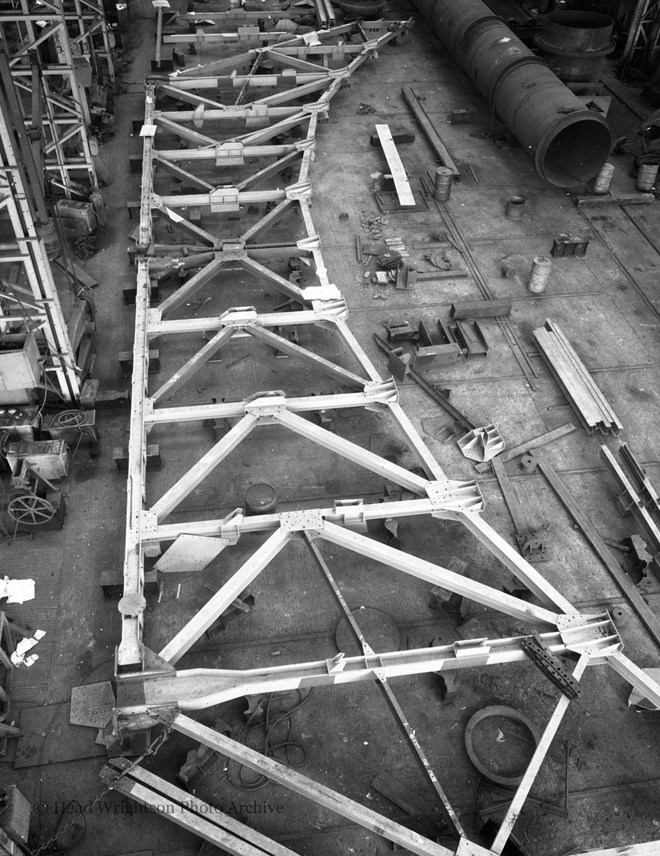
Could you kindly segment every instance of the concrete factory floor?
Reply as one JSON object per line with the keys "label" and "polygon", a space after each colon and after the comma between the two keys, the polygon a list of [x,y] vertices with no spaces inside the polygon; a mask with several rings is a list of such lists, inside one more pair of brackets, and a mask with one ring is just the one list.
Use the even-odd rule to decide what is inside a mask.
{"label": "concrete factory floor", "polygon": [[[349,304],[349,326],[380,370],[388,372],[372,337],[387,320],[447,320],[450,303],[482,295],[472,277],[415,284],[409,292],[372,286],[355,256],[355,236],[370,241],[360,215],[378,216],[370,175],[386,171],[386,161],[368,139],[377,121],[413,127],[400,88],[412,85],[456,159],[471,165],[444,208],[432,202],[421,212],[386,215],[385,237],[399,236],[423,269],[424,249],[452,218],[496,297],[514,301],[510,324],[535,372],[528,384],[504,330],[494,321],[484,321],[490,352],[427,375],[478,426],[493,421],[510,447],[577,418],[535,351],[531,333],[549,317],[564,330],[625,427],[622,436],[660,488],[660,339],[660,207],[651,205],[578,209],[567,193],[542,183],[523,149],[488,137],[488,106],[419,20],[407,38],[362,67],[331,104],[330,121],[318,128],[313,213],[329,271]],[[128,409],[98,409],[102,454],[93,460],[79,449],[65,483],[67,514],[64,530],[0,544],[2,574],[36,579],[36,600],[6,610],[19,622],[45,631],[34,667],[16,670],[12,708],[25,736],[10,742],[2,762],[3,783],[16,783],[34,807],[34,849],[75,817],[57,845],[80,855],[192,856],[200,851],[200,839],[110,791],[92,806],[102,787],[98,774],[106,758],[93,730],[68,725],[71,687],[110,679],[121,625],[116,600],[104,597],[99,582],[104,571],[121,569],[126,495],[125,478],[113,465],[112,448],[128,443]],[[531,794],[563,807],[566,770],[568,774],[568,817],[527,805],[514,830],[528,856],[561,856],[576,850],[660,839],[660,718],[628,708],[629,686],[610,669],[594,667],[583,678],[582,697],[571,704]],[[272,739],[293,741],[289,761],[307,775],[392,818],[406,818],[370,784],[382,770],[433,808],[433,792],[376,685],[315,689],[291,718],[291,732]],[[494,703],[517,707],[542,730],[559,695],[533,664],[457,672],[455,691],[445,696],[435,675],[399,679],[391,685],[470,836],[483,826],[476,805],[497,799],[469,762],[464,745],[465,724],[477,709]],[[181,661],[181,667],[256,667],[333,657],[340,610],[320,572],[297,540],[249,587],[256,607],[198,646]],[[128,157],[142,152],[131,122],[143,116],[143,77],[152,55],[154,24],[151,3],[132,4],[121,93],[116,99],[117,133],[101,152],[115,179],[104,191],[109,225],[99,234],[100,252],[84,266],[102,282],[97,289],[99,344],[95,373],[104,388],[126,388],[116,355],[132,346],[133,313],[121,293],[135,281],[126,250],[130,229],[125,202],[139,198],[139,175],[128,171]],[[281,511],[304,502],[359,496],[377,502],[383,481],[293,437],[255,435],[228,460],[221,477],[195,491],[192,505],[211,508],[218,518],[242,503],[246,484],[265,481],[277,487]],[[516,621],[471,604],[465,624],[434,607],[428,584],[326,545],[322,551],[351,608],[381,610],[392,622],[379,624],[381,650],[524,632]],[[640,667],[659,666],[656,646],[539,473],[525,473],[514,459],[506,468],[534,526],[547,529],[548,560],[537,567],[567,598],[587,611],[613,610],[628,654]],[[386,854],[391,845],[281,787],[241,790],[237,766],[214,758],[191,783],[197,796],[238,816],[302,854]],[[546,448],[548,458],[601,535],[617,542],[636,531],[633,519],[619,515],[616,486],[598,457],[601,443],[617,449],[618,439],[588,434],[579,428]],[[412,382],[400,383],[400,402],[450,478],[477,479],[487,504],[483,517],[514,545],[511,518],[494,475],[477,473],[455,444],[438,439],[451,419]],[[260,541],[246,535],[201,574],[168,576],[146,610],[147,644],[156,651]],[[465,561],[471,576],[499,587],[506,577],[489,554],[464,529],[452,523],[408,518],[398,528],[402,548],[446,566],[454,556]],[[375,413],[332,417],[333,430],[408,467],[414,461]],[[226,395],[296,386],[297,364],[272,358],[236,363]],[[590,239],[586,257],[555,259],[546,294],[534,297],[523,285],[533,257],[546,254],[560,232]],[[145,766],[173,782],[193,743],[175,733]],[[420,131],[414,142],[398,148],[414,187],[436,164]],[[174,472],[190,443],[209,449],[214,437],[198,423],[161,452]],[[272,307],[255,285],[229,278],[217,308],[255,303]],[[242,700],[198,715],[208,725],[222,717],[237,737],[245,722]],[[615,156],[614,192],[635,193],[629,155]],[[615,136],[633,132],[638,120],[613,98],[610,115]],[[528,199],[520,220],[504,218],[504,201],[514,193]],[[453,126],[446,121],[450,110],[474,108],[476,123]],[[202,403],[213,395],[202,376],[193,380],[188,400]],[[513,755],[502,763],[513,764],[530,751],[514,734],[504,736]],[[415,9],[390,1],[385,17],[405,20]],[[521,278],[504,278],[500,260],[511,255]],[[647,594],[652,609],[660,614],[660,584]],[[154,497],[169,484],[166,467],[154,482]],[[302,700],[290,693],[277,705],[292,706]],[[164,355],[161,379],[172,370]]]}

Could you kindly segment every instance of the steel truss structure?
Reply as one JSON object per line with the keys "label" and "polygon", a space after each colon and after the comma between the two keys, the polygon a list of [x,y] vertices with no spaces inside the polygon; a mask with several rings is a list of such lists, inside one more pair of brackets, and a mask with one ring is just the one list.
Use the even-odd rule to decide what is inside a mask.
{"label": "steel truss structure", "polygon": [[[46,377],[66,402],[77,402],[80,396],[80,377],[58,295],[44,239],[38,228],[48,223],[48,213],[45,209],[41,192],[35,196],[29,188],[40,181],[30,149],[25,150],[26,136],[17,132],[9,117],[14,114],[16,95],[11,79],[0,74],[0,206],[10,230],[10,236],[4,236],[0,245],[0,293],[6,308],[0,320],[0,329],[5,337],[27,326],[29,333],[41,328],[47,345],[48,357],[43,369]],[[19,273],[12,282],[11,270],[17,266]],[[4,57],[0,53],[0,65]]]}
{"label": "steel truss structure", "polygon": [[2,46],[17,92],[17,105],[20,112],[12,117],[13,122],[23,121],[31,136],[35,158],[43,174],[56,181],[65,195],[71,199],[73,181],[84,182],[93,192],[99,189],[93,157],[96,153],[89,131],[91,118],[86,89],[94,80],[99,84],[113,81],[115,77],[111,49],[111,38],[101,0],[44,0],[36,12],[27,0],[21,0],[12,8],[0,7],[0,31]]}
{"label": "steel truss structure", "polygon": [[[266,33],[262,26],[265,21],[276,22],[283,19],[291,20],[308,19],[313,12],[319,29],[327,29],[336,25],[335,11],[330,0],[314,0],[313,9],[299,9],[248,11],[242,8],[232,9],[220,12],[210,11],[202,15],[192,11],[176,18],[187,25],[187,34],[175,32],[164,33],[164,14],[171,11],[168,0],[151,0],[156,10],[156,41],[154,65],[157,70],[163,68],[162,51],[163,44],[185,44],[194,47],[196,54],[200,53],[205,45],[234,43],[247,47],[256,43],[260,45],[282,40],[282,30]],[[224,31],[230,27],[232,31]]]}
{"label": "steel truss structure", "polygon": [[628,34],[619,64],[619,73],[623,75],[636,73],[639,77],[649,75],[655,71],[660,34],[660,3],[655,0],[637,0],[628,27]]}
{"label": "steel truss structure", "polygon": [[[186,714],[248,694],[370,680],[384,684],[393,677],[526,661],[522,637],[469,639],[444,646],[375,654],[354,626],[363,654],[261,669],[176,669],[178,661],[260,573],[297,538],[308,544],[310,563],[330,574],[319,548],[327,542],[533,625],[552,653],[574,659],[573,678],[579,681],[587,666],[607,664],[660,707],[660,687],[622,653],[622,641],[608,614],[581,614],[480,517],[483,503],[477,483],[448,478],[400,406],[394,381],[382,377],[348,328],[346,304],[325,265],[312,216],[312,164],[319,124],[327,117],[330,103],[358,68],[406,31],[411,22],[350,24],[290,40],[147,83],[143,138],[142,192],[136,241],[137,288],[123,595],[119,604],[123,634],[116,654],[116,732],[161,724],[232,758],[420,856],[484,856],[501,853],[570,701],[560,696],[490,850],[470,841],[438,784],[436,788],[459,841],[453,849],[435,843],[263,755],[194,721]],[[185,505],[194,493],[253,431],[287,430],[372,472],[395,488],[387,502],[367,502],[351,496],[321,508],[313,504],[288,511],[246,515],[240,507],[218,518]],[[367,536],[366,525],[371,520],[394,520],[408,516],[460,523],[531,592],[531,600],[516,597]],[[159,571],[199,571],[247,533],[262,533],[262,543],[157,653],[145,644],[145,561],[152,556]],[[242,400],[192,404],[186,393],[214,358],[235,343],[258,343],[302,362],[307,370],[329,378],[339,391],[288,394],[279,389],[246,389]],[[229,852],[239,854],[292,854],[290,850],[218,811],[195,810],[190,795],[138,765],[118,760],[101,777],[110,786],[146,805],[173,806],[165,815]],[[327,429],[321,415],[356,408],[379,413],[406,441],[418,464],[413,469],[400,466]],[[204,454],[188,442],[190,461],[185,471],[168,472],[156,491],[147,473],[147,447],[202,421],[222,434]],[[245,277],[283,295],[285,303],[269,313],[249,304],[204,315],[200,311],[221,294],[227,272],[235,285]],[[177,357],[168,379],[149,389],[149,350],[154,344]],[[152,285],[176,274],[185,277],[158,306],[151,306]],[[282,259],[299,258],[303,276],[282,274]],[[658,842],[626,848],[631,855],[657,852]],[[166,183],[171,178],[187,186],[174,194]],[[184,109],[160,109],[166,98]],[[257,73],[266,59],[275,72]],[[251,169],[253,159],[270,160]],[[222,99],[227,89],[240,97]]]}

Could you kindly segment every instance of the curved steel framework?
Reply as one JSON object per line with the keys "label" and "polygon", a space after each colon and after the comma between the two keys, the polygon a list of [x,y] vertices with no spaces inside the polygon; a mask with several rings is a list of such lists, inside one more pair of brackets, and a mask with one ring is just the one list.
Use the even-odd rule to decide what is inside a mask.
{"label": "curved steel framework", "polygon": [[[326,268],[312,217],[312,168],[318,124],[327,118],[331,101],[363,63],[372,61],[386,44],[404,35],[411,22],[348,25],[292,39],[148,83],[143,129],[143,177],[137,245],[137,291],[123,596],[120,602],[122,634],[117,653],[115,722],[118,731],[160,722],[252,768],[413,852],[426,855],[500,854],[570,701],[561,695],[490,851],[470,841],[439,786],[435,787],[459,839],[455,849],[436,844],[292,770],[194,721],[185,714],[247,694],[375,679],[383,685],[395,676],[525,661],[524,637],[467,640],[440,647],[375,654],[357,631],[363,654],[253,670],[177,669],[175,665],[220,615],[294,538],[309,545],[310,564],[329,572],[317,546],[326,541],[532,624],[554,654],[572,654],[576,682],[588,665],[608,664],[660,707],[660,687],[622,653],[622,642],[608,614],[581,614],[480,517],[483,501],[476,482],[449,480],[400,406],[394,381],[382,377],[347,327],[345,301]],[[200,517],[185,502],[251,432],[272,426],[292,432],[371,471],[399,491],[393,502],[368,503],[352,497],[329,505],[246,516],[240,508],[221,518]],[[419,516],[462,523],[534,596],[530,603],[367,536],[367,521]],[[223,348],[255,341],[299,360],[342,389],[325,394],[286,394],[281,390],[247,390],[242,401],[188,404],[185,389]],[[198,571],[247,533],[264,533],[261,545],[157,654],[145,646],[145,556],[156,557],[159,571]],[[106,782],[141,803],[173,806],[167,816],[229,852],[290,854],[290,850],[219,812],[192,811],[190,795],[137,765],[117,760],[101,774]],[[358,407],[382,413],[407,442],[419,465],[413,470],[395,464],[311,421],[310,415]],[[199,455],[191,447],[189,468],[159,479],[167,485],[156,496],[147,477],[147,444],[190,422],[225,426],[209,450]],[[195,299],[203,288],[217,294],[229,269],[282,293],[287,311],[263,312],[253,306],[237,306],[215,315],[199,313],[208,300]],[[155,344],[182,357],[168,378],[150,391],[148,372],[149,348]],[[187,278],[157,307],[150,306],[151,285],[174,273]],[[189,186],[180,193],[156,193],[155,183],[164,173]],[[253,219],[232,238],[227,220],[250,206]],[[300,258],[305,278],[282,275],[278,259]],[[657,843],[627,848],[630,854],[657,852]],[[156,105],[167,97],[184,109],[162,110]],[[268,165],[248,171],[255,158],[268,158]],[[184,143],[178,149],[169,145],[172,135]],[[268,74],[256,73],[268,61]],[[280,175],[292,173],[284,187]],[[273,230],[280,236],[267,244]]]}

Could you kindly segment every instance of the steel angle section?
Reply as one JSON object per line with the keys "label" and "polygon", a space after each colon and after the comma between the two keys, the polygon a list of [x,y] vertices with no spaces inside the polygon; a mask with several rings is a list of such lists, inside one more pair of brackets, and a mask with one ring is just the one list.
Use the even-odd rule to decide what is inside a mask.
{"label": "steel angle section", "polygon": [[186,534],[182,534],[177,539],[160,557],[155,565],[155,570],[164,573],[179,573],[204,570],[229,544],[229,540],[222,538],[205,537]]}

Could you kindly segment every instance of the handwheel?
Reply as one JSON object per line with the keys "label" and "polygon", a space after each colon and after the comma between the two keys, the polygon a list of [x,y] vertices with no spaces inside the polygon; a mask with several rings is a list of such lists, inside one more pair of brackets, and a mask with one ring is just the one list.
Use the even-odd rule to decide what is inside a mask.
{"label": "handwheel", "polygon": [[18,524],[40,525],[46,523],[54,517],[56,510],[54,506],[47,500],[35,494],[24,494],[13,498],[9,503],[7,509],[9,516]]}

